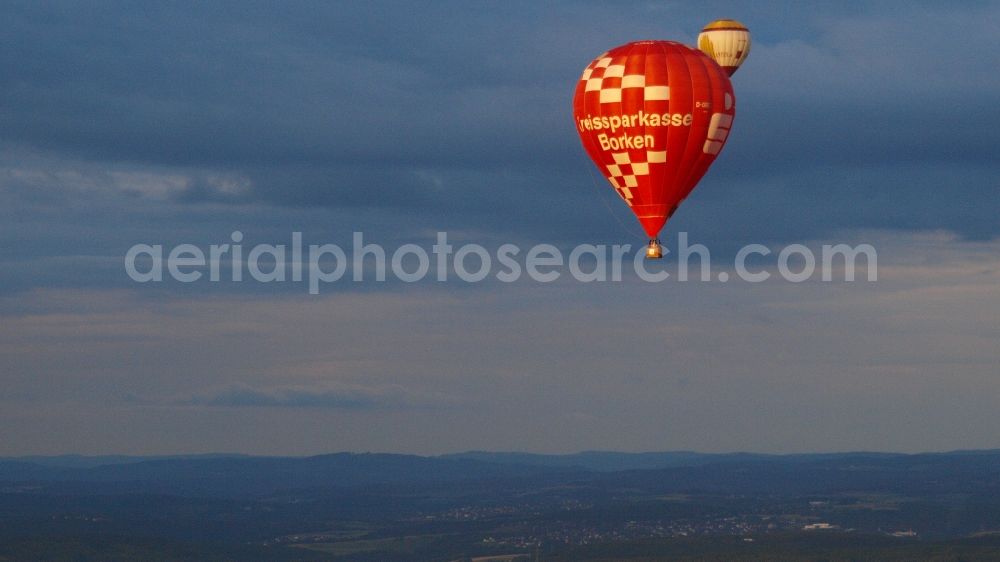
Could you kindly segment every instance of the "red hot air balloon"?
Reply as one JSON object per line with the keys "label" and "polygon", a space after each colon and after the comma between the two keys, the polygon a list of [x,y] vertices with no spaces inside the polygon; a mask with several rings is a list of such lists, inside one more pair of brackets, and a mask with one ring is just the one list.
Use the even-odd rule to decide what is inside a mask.
{"label": "red hot air balloon", "polygon": [[727,73],[715,62],[699,50],[671,41],[638,41],[617,47],[599,56],[587,66],[576,88],[574,99],[574,116],[578,132],[585,150],[619,195],[636,215],[651,240],[646,257],[657,258],[663,256],[657,236],[667,220],[693,189],[724,146],[735,114],[735,97]]}

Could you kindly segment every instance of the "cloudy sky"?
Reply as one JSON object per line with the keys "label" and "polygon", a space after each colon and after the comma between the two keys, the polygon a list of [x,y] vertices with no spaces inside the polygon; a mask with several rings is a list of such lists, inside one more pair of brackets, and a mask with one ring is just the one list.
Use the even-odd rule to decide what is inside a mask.
{"label": "cloudy sky", "polygon": [[[198,3],[100,4],[7,2],[0,10],[0,327],[0,454],[233,452],[305,454],[345,450],[435,453],[474,449],[564,452],[586,449],[735,451],[935,450],[1000,447],[1000,96],[1000,5],[992,2],[844,4],[657,2],[620,3]],[[439,230],[459,244],[638,244],[642,231],[596,174],[579,145],[570,114],[572,90],[583,67],[597,54],[632,39],[667,38],[691,43],[705,22],[721,17],[740,18],[754,33],[753,53],[734,79],[739,111],[727,148],[663,233],[669,241],[682,231],[712,249],[713,269],[726,272],[741,245],[870,243],[878,250],[878,282],[645,283],[628,276],[620,283],[386,283],[337,283],[312,297],[300,283],[133,283],[126,274],[122,257],[134,243],[218,245],[239,229],[247,243],[287,244],[296,230],[310,243],[349,244],[354,230],[391,249],[407,242],[429,246]]]}

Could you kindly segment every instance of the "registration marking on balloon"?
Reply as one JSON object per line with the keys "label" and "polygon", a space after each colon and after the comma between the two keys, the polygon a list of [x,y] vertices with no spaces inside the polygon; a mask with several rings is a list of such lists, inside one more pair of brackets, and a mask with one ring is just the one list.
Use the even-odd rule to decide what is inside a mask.
{"label": "registration marking on balloon", "polygon": [[633,211],[651,238],[655,238],[667,219],[690,192],[723,148],[729,136],[735,112],[735,98],[727,73],[701,51],[673,41],[641,41],[620,46],[597,57],[585,68],[578,82],[574,98],[574,120],[584,148],[617,193]]}

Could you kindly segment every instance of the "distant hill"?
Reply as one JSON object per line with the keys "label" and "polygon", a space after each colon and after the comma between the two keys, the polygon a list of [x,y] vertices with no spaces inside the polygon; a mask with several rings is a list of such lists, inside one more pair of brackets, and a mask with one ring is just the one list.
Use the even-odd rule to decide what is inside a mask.
{"label": "distant hill", "polygon": [[701,453],[689,451],[630,453],[603,451],[587,451],[578,453],[558,455],[510,452],[493,452],[472,451],[441,456],[441,458],[468,459],[498,463],[570,468],[575,467],[593,471],[610,472],[628,470],[644,470],[666,468],[702,466],[710,464],[750,463],[763,462],[790,463],[808,462],[817,460],[860,457],[889,458],[906,455],[891,453],[840,453],[783,455],[751,453]]}
{"label": "distant hill", "polygon": [[441,458],[470,459],[497,463],[555,467],[573,467],[596,471],[612,471],[665,468],[683,466],[694,466],[723,461],[733,458],[751,458],[766,457],[766,455],[734,454],[709,454],[686,451],[665,452],[623,453],[618,452],[592,451],[560,455],[507,452],[470,451],[456,454],[445,455]]}
{"label": "distant hill", "polygon": [[21,459],[0,460],[0,483],[88,483],[92,489],[112,488],[121,491],[137,491],[210,496],[261,495],[293,490],[318,489],[344,489],[375,485],[434,483],[470,480],[506,479],[566,472],[557,468],[488,462],[469,459],[427,457],[412,455],[339,453],[307,457],[285,457],[205,456],[140,459],[128,457],[116,464],[99,464],[115,457],[79,458],[70,462],[47,460],[29,462]]}
{"label": "distant hill", "polygon": [[744,453],[718,454],[683,452],[622,453],[593,451],[567,455],[490,452],[471,452],[431,457],[398,454],[342,453],[304,457],[262,457],[231,455],[202,455],[157,457],[103,456],[24,457],[0,460],[0,484],[38,483],[78,490],[77,483],[92,491],[142,492],[210,496],[256,496],[302,490],[343,490],[369,486],[400,486],[507,480],[552,478],[612,487],[623,481],[662,491],[714,490],[720,493],[749,493],[838,489],[917,488],[962,488],[963,483],[974,483],[1000,474],[1000,451],[965,451],[923,454],[853,453],[774,455]]}

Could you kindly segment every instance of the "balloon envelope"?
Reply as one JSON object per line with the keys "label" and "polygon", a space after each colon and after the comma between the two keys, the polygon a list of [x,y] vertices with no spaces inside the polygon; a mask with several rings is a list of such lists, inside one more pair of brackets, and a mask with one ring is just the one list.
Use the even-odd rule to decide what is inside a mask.
{"label": "balloon envelope", "polygon": [[747,27],[735,20],[727,19],[720,19],[712,22],[704,27],[698,38],[698,47],[721,66],[731,77],[745,60],[749,53],[751,44],[750,33]]}
{"label": "balloon envelope", "polygon": [[578,132],[585,150],[618,194],[636,215],[649,237],[654,238],[680,203],[693,189],[725,145],[735,113],[735,99],[730,81],[724,70],[701,51],[670,41],[639,41],[617,47],[597,57],[586,68],[577,85],[574,98],[574,116]]}

